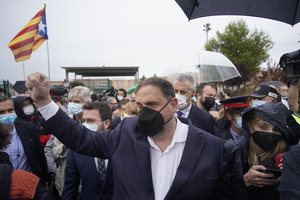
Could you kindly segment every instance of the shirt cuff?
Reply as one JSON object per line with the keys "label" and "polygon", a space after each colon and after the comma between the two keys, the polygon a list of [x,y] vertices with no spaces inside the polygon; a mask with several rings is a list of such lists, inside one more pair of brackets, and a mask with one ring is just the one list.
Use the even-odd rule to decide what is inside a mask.
{"label": "shirt cuff", "polygon": [[50,103],[42,107],[38,108],[38,110],[42,116],[46,121],[52,117],[58,112],[59,108],[57,104],[55,104],[52,100]]}

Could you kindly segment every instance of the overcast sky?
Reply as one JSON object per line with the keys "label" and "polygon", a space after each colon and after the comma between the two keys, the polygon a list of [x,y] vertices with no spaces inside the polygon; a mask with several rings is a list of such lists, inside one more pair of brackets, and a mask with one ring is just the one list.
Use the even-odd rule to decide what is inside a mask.
{"label": "overcast sky", "polygon": [[[11,50],[6,46],[9,42],[38,11],[45,2],[47,4],[46,13],[47,22],[51,80],[62,80],[66,77],[62,66],[140,66],[140,76],[164,75],[169,73],[171,69],[175,70],[179,67],[197,64],[200,52],[203,48],[205,41],[205,33],[202,26],[206,23],[210,23],[212,29],[209,33],[209,38],[214,37],[217,30],[223,31],[225,26],[231,21],[240,18],[244,19],[251,29],[255,27],[269,33],[275,45],[270,52],[272,59],[278,61],[282,54],[299,49],[300,45],[300,23],[294,26],[271,20],[251,17],[243,17],[223,16],[209,17],[188,21],[181,9],[174,0],[63,0],[51,0],[47,1],[29,0],[0,0],[0,71],[0,80],[7,79],[13,83],[17,80],[23,80],[23,71],[22,62],[15,63]],[[24,62],[26,76],[31,72],[39,71],[48,74],[47,50],[47,44],[45,41],[40,48],[32,54],[31,59]]]}

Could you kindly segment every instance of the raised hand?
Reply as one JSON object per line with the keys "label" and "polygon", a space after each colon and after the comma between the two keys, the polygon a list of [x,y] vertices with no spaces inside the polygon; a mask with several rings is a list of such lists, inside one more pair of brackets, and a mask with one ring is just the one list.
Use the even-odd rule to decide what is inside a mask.
{"label": "raised hand", "polygon": [[51,100],[49,83],[48,79],[44,74],[37,72],[35,73],[33,73],[27,76],[26,87],[28,88],[30,96],[38,107],[41,107],[46,105],[50,103],[53,100]]}

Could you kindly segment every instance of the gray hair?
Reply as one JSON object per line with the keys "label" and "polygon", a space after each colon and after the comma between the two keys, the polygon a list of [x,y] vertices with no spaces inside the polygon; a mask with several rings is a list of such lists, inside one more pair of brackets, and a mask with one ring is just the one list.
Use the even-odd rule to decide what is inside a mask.
{"label": "gray hair", "polygon": [[83,99],[84,103],[88,103],[91,102],[90,93],[90,92],[89,88],[82,86],[77,86],[73,88],[69,91],[68,96],[69,100],[70,98],[79,97]]}
{"label": "gray hair", "polygon": [[174,81],[183,82],[188,81],[190,84],[190,90],[193,91],[196,89],[195,81],[194,80],[193,76],[186,74],[181,74],[177,76],[174,78]]}
{"label": "gray hair", "polygon": [[106,100],[107,105],[108,104],[112,103],[113,100],[117,98],[113,97],[108,97]]}

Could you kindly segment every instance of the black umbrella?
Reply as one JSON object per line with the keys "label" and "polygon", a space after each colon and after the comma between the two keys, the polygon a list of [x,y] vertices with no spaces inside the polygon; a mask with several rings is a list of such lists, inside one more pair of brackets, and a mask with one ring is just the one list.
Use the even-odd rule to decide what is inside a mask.
{"label": "black umbrella", "polygon": [[25,81],[16,81],[16,82],[13,86],[12,88],[19,94],[26,94],[24,93],[28,90],[25,85]]}
{"label": "black umbrella", "polygon": [[190,21],[192,19],[209,16],[222,15],[242,15],[249,16],[266,18],[275,20],[287,23],[293,25],[297,24],[300,20],[300,5],[299,0],[175,0],[182,9]]}

